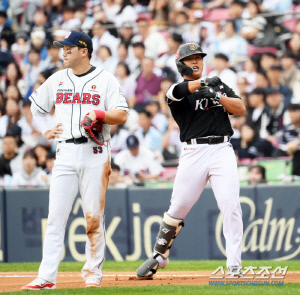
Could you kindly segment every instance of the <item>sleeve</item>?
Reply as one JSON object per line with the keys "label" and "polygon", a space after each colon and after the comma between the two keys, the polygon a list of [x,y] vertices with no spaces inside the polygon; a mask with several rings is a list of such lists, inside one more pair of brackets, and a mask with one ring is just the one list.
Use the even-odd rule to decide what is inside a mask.
{"label": "sleeve", "polygon": [[171,100],[174,101],[180,101],[185,97],[179,98],[174,97],[174,93],[173,95],[174,89],[179,83],[175,83],[171,85],[168,90],[166,94],[166,97]]}
{"label": "sleeve", "polygon": [[[226,96],[231,97],[237,98],[241,99],[228,85],[222,82],[222,86],[221,84],[220,89],[222,92],[220,93],[224,94],[222,93],[226,93]],[[224,91],[221,90],[224,89]]]}
{"label": "sleeve", "polygon": [[49,113],[51,110],[54,104],[54,102],[51,98],[51,97],[53,86],[51,82],[53,82],[52,76],[47,80],[35,91],[29,96],[30,101],[35,104],[39,111],[43,113]]}
{"label": "sleeve", "polygon": [[45,115],[45,113],[41,112],[33,102],[31,105],[31,110],[34,122],[35,122],[36,126],[38,126],[39,131],[44,135],[45,132],[50,129],[48,126],[47,119]]}
{"label": "sleeve", "polygon": [[107,86],[107,92],[106,99],[107,111],[116,109],[128,111],[129,110],[128,105],[121,86],[117,80],[113,75],[109,79]]}

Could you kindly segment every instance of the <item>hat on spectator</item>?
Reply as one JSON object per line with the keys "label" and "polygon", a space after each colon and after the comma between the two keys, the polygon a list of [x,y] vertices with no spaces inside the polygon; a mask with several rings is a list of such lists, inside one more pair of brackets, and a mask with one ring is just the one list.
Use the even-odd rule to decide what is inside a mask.
{"label": "hat on spectator", "polygon": [[21,136],[21,133],[22,131],[21,127],[15,124],[16,125],[14,125],[8,130],[7,135],[10,135],[15,137],[17,136]]}
{"label": "hat on spectator", "polygon": [[150,22],[151,20],[151,18],[148,14],[144,13],[140,13],[138,16],[137,20],[136,21],[136,22],[143,21]]}
{"label": "hat on spectator", "polygon": [[64,46],[77,46],[83,48],[87,48],[89,53],[92,53],[93,51],[93,47],[91,38],[86,34],[86,33],[74,30],[70,31],[63,41],[55,41],[53,42],[54,46],[61,48]]}
{"label": "hat on spectator", "polygon": [[46,37],[46,35],[43,29],[35,29],[37,30],[33,30],[30,35],[30,36],[32,39],[37,38],[43,39],[43,41]]}
{"label": "hat on spectator", "polygon": [[133,28],[134,27],[134,23],[130,21],[126,21],[122,23],[121,27],[129,28]]}
{"label": "hat on spectator", "polygon": [[219,53],[215,55],[215,58],[221,59],[227,61],[228,63],[229,59],[228,56],[222,53]]}
{"label": "hat on spectator", "polygon": [[126,141],[127,145],[127,146],[129,149],[138,147],[139,146],[139,142],[138,138],[134,135],[130,135],[130,137],[129,135]]}
{"label": "hat on spectator", "polygon": [[291,58],[296,60],[297,58],[295,54],[290,50],[289,50],[285,52],[282,56],[283,59],[284,57],[287,58]]}

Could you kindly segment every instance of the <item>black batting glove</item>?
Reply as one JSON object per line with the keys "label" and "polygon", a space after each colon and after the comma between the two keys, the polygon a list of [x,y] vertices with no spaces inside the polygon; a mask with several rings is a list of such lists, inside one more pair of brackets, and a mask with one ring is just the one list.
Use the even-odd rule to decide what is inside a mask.
{"label": "black batting glove", "polygon": [[199,81],[201,86],[217,86],[221,84],[222,82],[220,78],[216,76],[209,78],[200,78],[200,80]]}
{"label": "black batting glove", "polygon": [[201,97],[209,99],[215,104],[219,104],[222,98],[222,94],[220,92],[216,92],[216,91],[209,87],[201,87],[198,92],[201,96]]}

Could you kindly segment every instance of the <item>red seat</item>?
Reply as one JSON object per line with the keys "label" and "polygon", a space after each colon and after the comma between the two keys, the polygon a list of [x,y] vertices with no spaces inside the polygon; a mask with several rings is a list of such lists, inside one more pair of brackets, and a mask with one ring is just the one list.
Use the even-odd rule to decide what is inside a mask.
{"label": "red seat", "polygon": [[229,9],[225,8],[214,8],[216,9],[208,10],[204,10],[203,16],[203,20],[208,21],[215,22],[213,21],[227,20],[231,19],[231,15]]}

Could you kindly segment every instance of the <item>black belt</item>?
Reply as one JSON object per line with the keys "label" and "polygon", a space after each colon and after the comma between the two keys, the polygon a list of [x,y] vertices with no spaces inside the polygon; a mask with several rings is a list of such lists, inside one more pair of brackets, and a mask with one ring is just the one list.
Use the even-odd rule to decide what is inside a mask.
{"label": "black belt", "polygon": [[[224,138],[227,138],[229,142],[230,137],[228,136],[208,136],[210,137],[200,138],[196,138],[195,141],[196,139],[196,144],[210,144],[215,144],[224,143]],[[195,144],[195,143],[192,143],[192,140],[191,139],[186,141],[187,143],[188,144]]]}
{"label": "black belt", "polygon": [[88,138],[84,137],[79,137],[81,138],[74,138],[66,140],[64,141],[67,143],[81,144],[84,143],[88,142]]}

